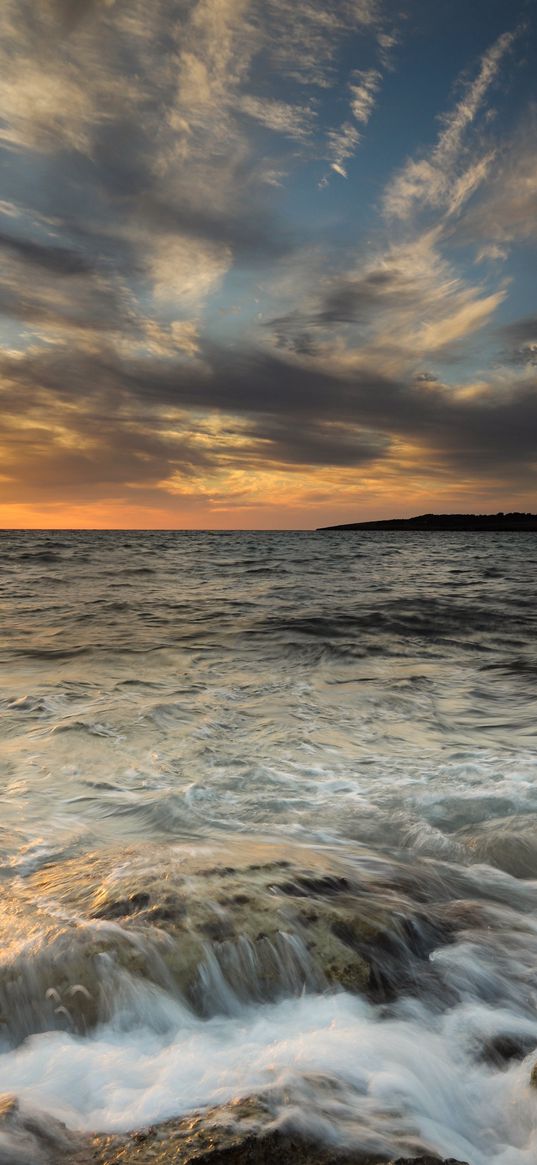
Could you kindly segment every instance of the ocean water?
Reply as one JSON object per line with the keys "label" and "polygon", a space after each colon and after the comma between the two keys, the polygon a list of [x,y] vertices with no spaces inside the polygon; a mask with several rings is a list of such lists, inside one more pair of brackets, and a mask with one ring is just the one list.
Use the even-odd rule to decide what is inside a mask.
{"label": "ocean water", "polygon": [[[537,1092],[529,1079],[537,1054],[537,537],[530,533],[258,533],[1,533],[0,799],[1,954],[0,975],[0,1090],[82,1132],[128,1129],[249,1095],[264,1095],[272,1121],[290,1123],[332,1143],[377,1149],[388,1156],[417,1145],[477,1165],[529,1165],[537,1160]],[[16,1133],[0,1131],[0,1160],[19,1160]],[[368,981],[349,982],[362,958],[370,969]],[[355,970],[332,971],[345,947]]]}

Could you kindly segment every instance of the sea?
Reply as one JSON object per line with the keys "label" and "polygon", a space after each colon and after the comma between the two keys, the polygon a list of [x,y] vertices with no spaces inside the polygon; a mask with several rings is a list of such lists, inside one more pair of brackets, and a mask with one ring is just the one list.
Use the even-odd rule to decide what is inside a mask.
{"label": "sea", "polygon": [[[244,1098],[260,1097],[271,1126],[295,1128],[327,1144],[399,1156],[413,1148],[477,1165],[535,1165],[537,1158],[537,958],[537,535],[530,533],[367,531],[320,532],[1,532],[0,1087],[29,1112],[48,1114],[79,1134],[137,1129]],[[32,1161],[13,1132],[0,1129],[1,1161]]]}

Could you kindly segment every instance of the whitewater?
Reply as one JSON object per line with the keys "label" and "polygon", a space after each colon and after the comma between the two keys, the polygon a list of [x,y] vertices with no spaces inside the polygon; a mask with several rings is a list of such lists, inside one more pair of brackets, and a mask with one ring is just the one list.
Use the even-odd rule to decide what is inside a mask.
{"label": "whitewater", "polygon": [[[135,1129],[244,1097],[263,1097],[272,1125],[302,1130],[322,1143],[393,1156],[426,1150],[475,1165],[534,1165],[537,1155],[537,892],[537,672],[537,537],[531,533],[314,532],[61,532],[1,533],[0,817],[0,1091],[15,1095],[27,1111],[50,1115],[80,1134]],[[0,1126],[0,1161],[30,1160],[17,1132]]]}

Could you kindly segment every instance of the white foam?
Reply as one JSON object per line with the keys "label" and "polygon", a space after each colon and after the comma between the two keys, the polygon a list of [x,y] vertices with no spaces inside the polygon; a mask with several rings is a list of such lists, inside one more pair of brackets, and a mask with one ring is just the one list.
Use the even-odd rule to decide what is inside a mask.
{"label": "white foam", "polygon": [[[16,1093],[25,1105],[42,1109],[78,1130],[125,1130],[268,1089],[272,1092],[280,1116],[333,1141],[398,1153],[400,1146],[415,1136],[440,1154],[468,1161],[470,1165],[533,1165],[537,1159],[537,1094],[529,1087],[530,1063],[525,1061],[500,1072],[472,1058],[476,1037],[498,1030],[498,1017],[492,1008],[467,1003],[438,1018],[417,1001],[403,1005],[395,1018],[383,1019],[380,1010],[349,994],[307,996],[270,1005],[244,1008],[239,1016],[201,1020],[157,989],[139,985],[136,1011],[146,1019],[125,1031],[126,1015],[84,1039],[55,1031],[31,1037],[21,1046],[0,1056],[0,1089]],[[525,1021],[523,1027],[537,1037],[537,1022]],[[336,1087],[326,1087],[326,1077],[338,1082]]]}

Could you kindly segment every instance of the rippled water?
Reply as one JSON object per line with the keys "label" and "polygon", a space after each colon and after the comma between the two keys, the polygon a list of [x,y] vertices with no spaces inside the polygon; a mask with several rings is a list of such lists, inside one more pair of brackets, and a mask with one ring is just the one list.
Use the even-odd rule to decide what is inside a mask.
{"label": "rippled water", "polygon": [[[527,534],[317,533],[60,533],[2,533],[0,706],[2,721],[0,861],[5,906],[2,982],[4,1049],[0,1059],[0,1085],[82,1130],[127,1127],[269,1088],[275,1112],[346,1144],[374,1144],[387,1154],[413,1141],[477,1165],[524,1165],[537,1159],[537,1093],[528,1084],[537,1040],[537,786],[534,779],[537,738],[537,537]],[[182,888],[218,918],[228,909],[214,882],[225,868],[257,870],[260,853],[291,864],[291,889],[277,883],[274,901],[327,905],[328,884],[296,883],[296,868],[337,870],[345,889],[340,908],[348,920],[360,899],[407,921],[406,938],[393,918],[373,956],[376,985],[352,994],[325,981],[295,914],[273,958],[278,988],[270,991],[256,935],[248,934],[249,905],[233,941],[189,915],[188,934],[203,926],[203,1004],[155,969],[167,921],[161,900],[141,901],[139,884],[174,885],[174,869],[190,871]],[[86,941],[88,926],[101,943],[145,942],[144,966],[93,972],[108,1001],[82,1029],[69,1000],[93,994],[93,981],[56,983],[56,944]],[[138,871],[134,918],[90,909],[88,902],[130,869]],[[241,941],[251,943],[249,980]]]}

